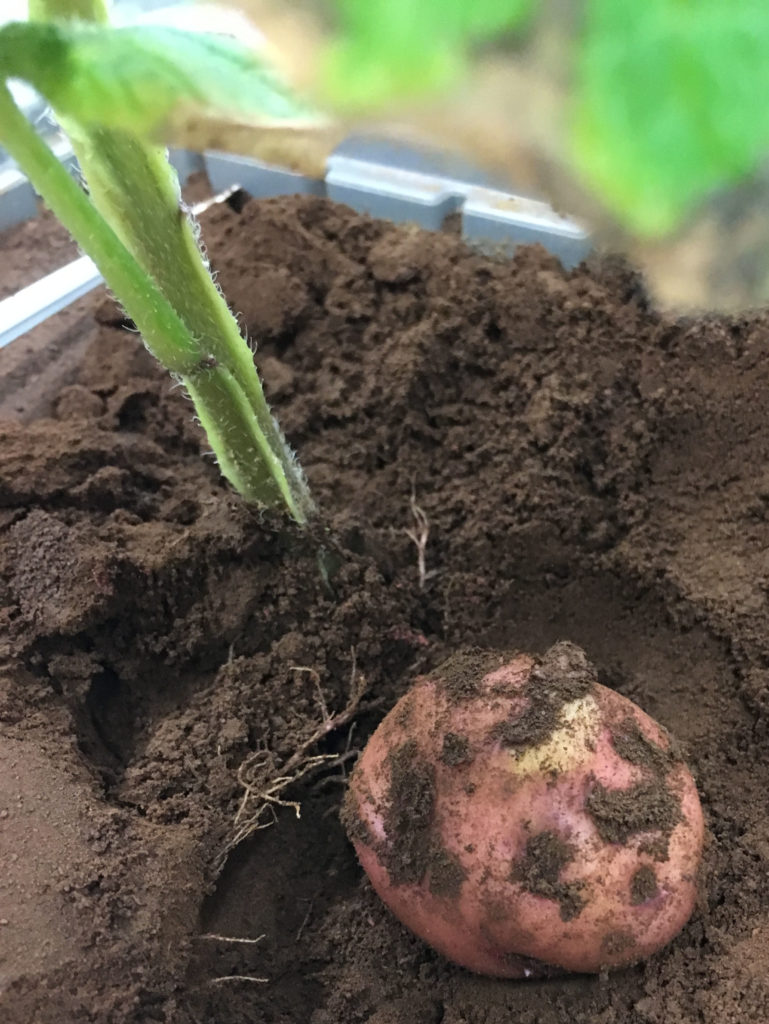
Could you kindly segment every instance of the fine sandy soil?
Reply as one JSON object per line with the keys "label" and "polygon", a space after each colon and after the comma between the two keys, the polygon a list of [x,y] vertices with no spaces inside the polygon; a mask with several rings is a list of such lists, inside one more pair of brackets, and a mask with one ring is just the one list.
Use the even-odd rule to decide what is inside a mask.
{"label": "fine sandy soil", "polygon": [[[255,340],[270,399],[306,469],[322,514],[310,535],[246,508],[219,478],[184,397],[158,369],[103,296],[57,390],[42,409],[0,393],[0,637],[0,1017],[9,1024],[590,1024],[733,1024],[769,1022],[769,819],[769,634],[768,317],[672,321],[656,315],[632,271],[607,260],[567,274],[541,250],[523,250],[509,263],[470,253],[456,237],[391,227],[319,200],[277,200],[218,208],[206,216],[203,230],[220,283]],[[447,963],[393,921],[364,880],[338,818],[351,758],[414,677],[466,644],[541,652],[559,639],[584,647],[604,682],[632,698],[677,735],[687,750],[707,815],[706,863],[696,915],[672,945],[644,964],[606,975],[519,982],[482,979]],[[426,515],[426,579],[420,588],[413,503]],[[320,753],[330,756],[297,782],[280,788]],[[274,802],[300,801],[301,817]],[[25,370],[32,385],[43,364]]]}

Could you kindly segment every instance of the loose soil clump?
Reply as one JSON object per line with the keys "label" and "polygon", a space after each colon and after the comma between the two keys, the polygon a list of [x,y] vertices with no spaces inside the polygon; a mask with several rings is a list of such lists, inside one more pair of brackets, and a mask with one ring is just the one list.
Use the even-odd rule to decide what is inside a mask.
{"label": "loose soil clump", "polygon": [[544,831],[533,836],[528,840],[524,856],[512,866],[511,879],[521,883],[523,889],[542,898],[556,901],[560,907],[561,920],[567,922],[577,918],[587,902],[582,894],[583,882],[563,882],[559,876],[563,870],[574,858],[574,849],[554,832]]}
{"label": "loose soil clump", "polygon": [[[568,273],[540,249],[522,249],[511,262],[478,256],[456,237],[394,227],[321,200],[293,198],[224,206],[204,217],[204,237],[221,286],[258,345],[267,392],[324,512],[316,532],[302,535],[283,520],[245,508],[220,479],[184,397],[160,372],[115,308],[102,302],[90,340],[72,348],[67,375],[42,408],[0,390],[0,613],[3,617],[0,698],[0,1017],[8,1024],[262,1024],[693,1024],[769,1020],[769,824],[764,807],[769,778],[769,635],[766,630],[769,535],[769,316],[669,320],[649,307],[642,284],[626,265],[603,259]],[[583,647],[604,682],[633,699],[681,740],[697,778],[710,830],[698,912],[677,940],[649,962],[603,977],[559,977],[519,983],[482,979],[446,963],[393,920],[364,880],[338,818],[350,759],[415,677],[470,646],[541,654],[562,639]],[[242,768],[256,764],[269,809],[258,830],[228,853],[253,777]],[[532,884],[555,891],[563,850],[524,865]],[[645,759],[652,787],[659,753],[619,730],[615,744],[627,760]],[[279,782],[302,745],[321,760],[292,786]],[[428,534],[421,569],[412,538],[416,503]],[[324,730],[366,686],[351,723]],[[653,897],[652,874],[633,879],[632,900]],[[463,756],[460,736],[444,752],[450,762]],[[447,863],[439,884],[456,884]]]}

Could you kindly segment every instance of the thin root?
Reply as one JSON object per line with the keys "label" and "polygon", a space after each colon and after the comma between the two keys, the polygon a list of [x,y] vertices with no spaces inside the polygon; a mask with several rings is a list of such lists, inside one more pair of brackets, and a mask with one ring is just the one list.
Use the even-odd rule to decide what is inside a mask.
{"label": "thin root", "polygon": [[263,940],[266,935],[263,934],[255,938],[239,937],[226,936],[212,933],[207,933],[196,936],[200,940],[237,944],[257,944]]}
{"label": "thin root", "polygon": [[256,750],[243,761],[238,769],[237,780],[243,792],[233,823],[234,829],[219,858],[217,866],[222,867],[231,851],[256,831],[269,827],[277,819],[277,807],[290,807],[300,818],[301,808],[299,802],[285,799],[283,794],[287,788],[320,767],[342,766],[355,754],[350,749],[351,731],[348,737],[347,745],[343,754],[309,754],[310,750],[331,732],[350,722],[359,707],[366,688],[366,678],[357,671],[356,652],[351,648],[350,698],[344,709],[336,714],[330,714],[322,694],[319,675],[316,670],[305,666],[294,666],[291,670],[310,674],[315,683],[321,715],[321,723],[284,764],[279,764],[275,755],[266,747]]}
{"label": "thin root", "polygon": [[430,531],[428,517],[422,508],[417,504],[415,492],[412,488],[409,506],[414,522],[414,528],[405,530],[406,536],[410,539],[417,549],[417,560],[419,589],[424,590],[427,577],[426,562],[426,549]]}
{"label": "thin root", "polygon": [[241,982],[265,984],[269,982],[268,978],[245,975],[229,975],[227,976],[221,976],[210,980],[207,984],[214,985],[235,982]]}
{"label": "thin root", "polygon": [[295,942],[299,942],[300,941],[310,919],[314,906],[314,900],[310,900],[308,909],[296,935]]}

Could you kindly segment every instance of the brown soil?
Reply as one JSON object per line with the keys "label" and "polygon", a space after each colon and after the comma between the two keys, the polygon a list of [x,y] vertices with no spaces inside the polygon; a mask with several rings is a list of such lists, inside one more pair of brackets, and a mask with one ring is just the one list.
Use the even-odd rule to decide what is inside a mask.
{"label": "brown soil", "polygon": [[[638,279],[611,261],[566,274],[540,250],[523,251],[509,264],[468,253],[457,238],[396,229],[320,201],[281,200],[212,212],[204,231],[223,288],[256,338],[269,395],[303,463],[338,549],[330,590],[318,569],[318,540],[241,506],[206,458],[188,404],[105,307],[97,337],[41,417],[27,404],[1,430],[3,676],[0,685],[0,1015],[7,1024],[256,1024],[716,1024],[769,1021],[769,822],[766,815],[769,673],[767,621],[769,317],[671,322],[650,311]],[[441,960],[390,917],[363,878],[338,819],[348,752],[360,745],[414,677],[468,644],[541,653],[560,638],[583,646],[605,682],[639,702],[683,742],[697,777],[710,828],[700,905],[674,944],[643,965],[606,976],[508,982],[478,978]],[[254,788],[262,790],[324,721],[319,696],[333,715],[363,677],[369,688],[354,725],[332,730],[309,753],[340,754],[284,793],[303,813],[274,806],[276,820],[222,859],[240,817],[267,824]],[[411,494],[429,520],[424,589],[419,584]]]}
{"label": "brown soil", "polygon": [[0,280],[0,299],[5,298],[49,273],[65,265],[79,254],[77,246],[66,231],[51,213],[45,210],[35,219],[23,222],[0,233],[0,257],[2,269]]}

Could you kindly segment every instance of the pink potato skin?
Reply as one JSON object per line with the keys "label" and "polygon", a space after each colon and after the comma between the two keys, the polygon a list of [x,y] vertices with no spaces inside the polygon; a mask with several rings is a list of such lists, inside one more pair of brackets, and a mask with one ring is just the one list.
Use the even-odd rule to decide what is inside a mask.
{"label": "pink potato skin", "polygon": [[[553,756],[546,744],[533,752],[537,763],[526,768],[526,751],[504,744],[494,727],[520,718],[532,700],[524,691],[536,661],[527,655],[517,655],[505,665],[483,675],[470,699],[454,699],[437,676],[419,679],[382,722],[365,748],[351,779],[348,806],[357,816],[357,828],[350,831],[359,860],[379,896],[405,926],[450,960],[482,975],[519,977],[546,972],[543,965],[575,972],[594,972],[635,962],[659,950],[681,930],[694,909],[703,837],[703,816],[694,782],[685,765],[669,753],[670,738],[648,715],[618,693],[591,681],[583,712],[584,728],[569,726]],[[391,754],[408,741],[435,776],[431,830],[460,868],[463,879],[451,893],[431,893],[429,868],[419,883],[393,884],[387,866],[387,812],[391,802]],[[657,782],[666,788],[679,814],[665,829],[641,831],[607,842],[585,803],[597,787],[621,791],[648,781],[649,767],[621,756],[615,748],[617,730],[629,725],[662,754],[664,766],[657,769]],[[572,917],[555,898],[531,892],[515,874],[514,865],[525,861],[529,840],[544,833],[566,843],[571,856],[558,874],[558,884],[575,883],[582,905]],[[462,763],[446,763],[444,739],[448,732],[467,739],[468,758]],[[633,878],[653,879],[650,892],[633,888]]]}

